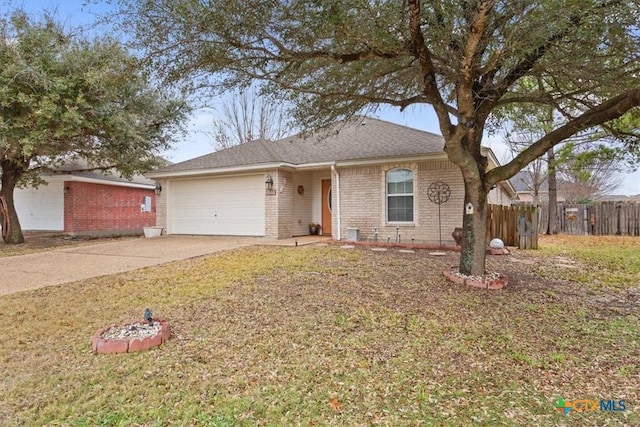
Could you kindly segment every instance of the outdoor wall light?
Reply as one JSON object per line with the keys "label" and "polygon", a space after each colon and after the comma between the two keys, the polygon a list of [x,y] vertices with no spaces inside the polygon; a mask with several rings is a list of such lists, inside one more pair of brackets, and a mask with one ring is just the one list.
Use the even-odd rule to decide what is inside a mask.
{"label": "outdoor wall light", "polygon": [[265,182],[265,186],[266,190],[271,191],[273,188],[273,180],[271,176],[272,175],[267,175],[266,181]]}
{"label": "outdoor wall light", "polygon": [[155,193],[156,195],[160,195],[162,190],[162,186],[160,184],[156,184],[155,189]]}
{"label": "outdoor wall light", "polygon": [[64,186],[63,190],[64,192],[64,194],[67,194],[68,193],[70,188],[68,187],[70,186]]}

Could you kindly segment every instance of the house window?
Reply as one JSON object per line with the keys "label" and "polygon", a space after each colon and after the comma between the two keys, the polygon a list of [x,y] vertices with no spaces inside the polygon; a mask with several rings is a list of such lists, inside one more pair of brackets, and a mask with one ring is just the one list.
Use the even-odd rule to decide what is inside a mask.
{"label": "house window", "polygon": [[413,171],[406,169],[394,169],[387,172],[386,178],[387,192],[387,222],[413,222],[414,215],[413,192]]}

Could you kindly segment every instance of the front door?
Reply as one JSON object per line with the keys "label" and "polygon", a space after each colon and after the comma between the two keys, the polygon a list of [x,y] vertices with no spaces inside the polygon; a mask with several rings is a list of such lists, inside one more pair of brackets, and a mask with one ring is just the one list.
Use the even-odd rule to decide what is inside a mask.
{"label": "front door", "polygon": [[332,203],[331,199],[332,195],[331,186],[331,180],[327,179],[322,181],[322,234],[327,235],[332,235]]}

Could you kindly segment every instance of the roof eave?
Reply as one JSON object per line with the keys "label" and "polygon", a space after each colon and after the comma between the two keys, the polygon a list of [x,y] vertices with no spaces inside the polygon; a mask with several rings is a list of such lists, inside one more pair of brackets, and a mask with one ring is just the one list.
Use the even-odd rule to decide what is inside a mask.
{"label": "roof eave", "polygon": [[255,172],[287,166],[295,167],[295,165],[291,165],[280,162],[270,162],[268,163],[264,163],[248,165],[242,165],[223,167],[200,169],[163,172],[161,171],[151,172],[144,175],[150,179],[181,177],[193,177],[211,175],[215,175],[246,172],[257,171]]}
{"label": "roof eave", "polygon": [[345,167],[367,165],[374,165],[395,162],[403,162],[427,160],[448,160],[447,154],[444,151],[440,152],[435,152],[426,154],[405,156],[385,157],[378,158],[360,159],[338,161],[334,162],[336,167]]}
{"label": "roof eave", "polygon": [[132,188],[147,189],[153,190],[156,186],[152,183],[148,183],[131,181],[110,179],[105,178],[80,176],[70,173],[66,174],[43,174],[39,175],[47,182],[64,182],[68,181],[88,183],[94,184],[115,186]]}
{"label": "roof eave", "polygon": [[502,183],[503,188],[505,188],[507,192],[508,192],[510,197],[514,197],[517,196],[518,193],[513,186],[509,180],[505,180],[500,182],[501,185]]}
{"label": "roof eave", "polygon": [[297,170],[317,170],[329,168],[336,165],[336,161],[331,161],[327,162],[305,163],[304,164],[296,165],[293,167]]}
{"label": "roof eave", "polygon": [[[497,167],[501,166],[501,165],[492,149],[484,145],[481,149],[481,153],[486,156],[487,156],[491,163],[493,163],[493,167]],[[514,197],[518,194],[512,183],[508,180],[504,180],[499,183],[508,192],[510,197]]]}
{"label": "roof eave", "polygon": [[152,190],[156,187],[152,184],[139,183],[128,181],[121,181],[104,179],[85,177],[77,176],[73,175],[69,175],[65,180],[77,182],[91,183],[96,184],[116,186]]}

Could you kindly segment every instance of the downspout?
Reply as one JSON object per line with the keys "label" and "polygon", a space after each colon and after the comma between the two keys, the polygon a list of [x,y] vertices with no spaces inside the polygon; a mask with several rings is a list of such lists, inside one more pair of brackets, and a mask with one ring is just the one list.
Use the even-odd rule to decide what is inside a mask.
{"label": "downspout", "polygon": [[341,200],[340,193],[340,177],[335,167],[335,164],[332,164],[331,167],[332,172],[336,175],[336,201],[337,207],[336,205],[337,211],[337,241],[341,241],[341,219],[340,198]]}

